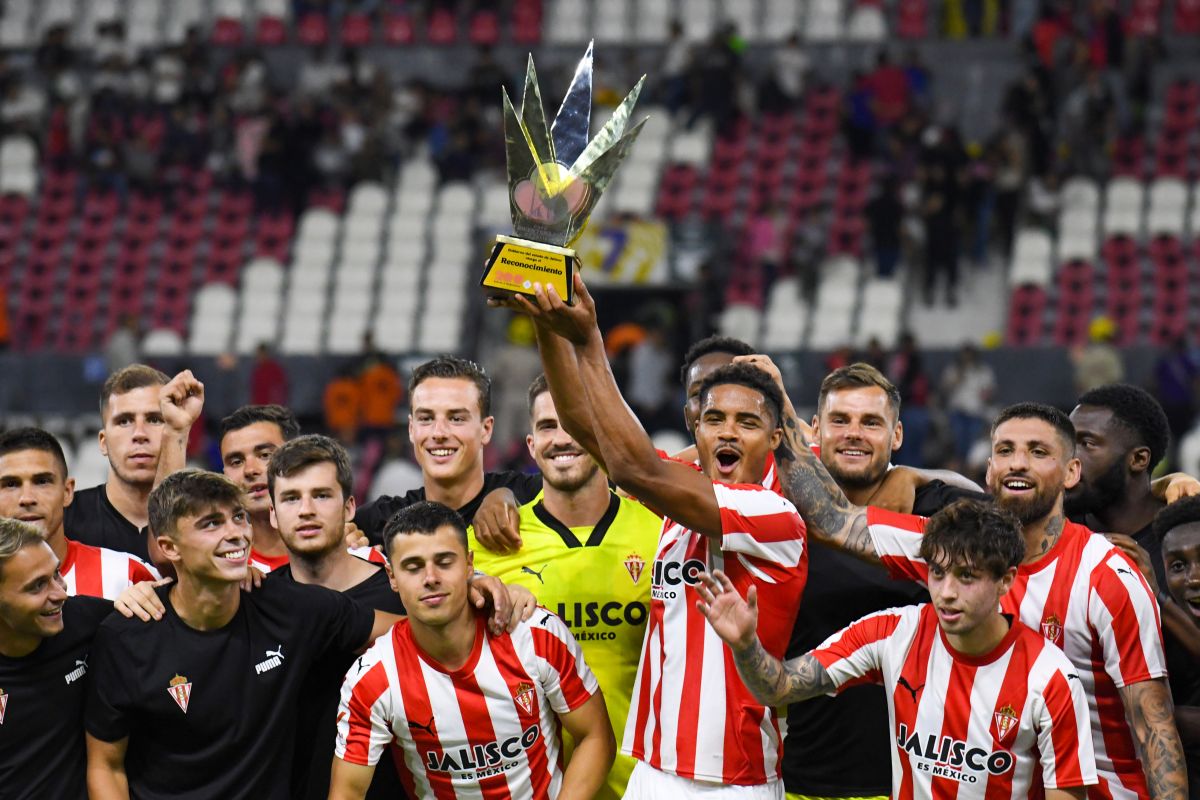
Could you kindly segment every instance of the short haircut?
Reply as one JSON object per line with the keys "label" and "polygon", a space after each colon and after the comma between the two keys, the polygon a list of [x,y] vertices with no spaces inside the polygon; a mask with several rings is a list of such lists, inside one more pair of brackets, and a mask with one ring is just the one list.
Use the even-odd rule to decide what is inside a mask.
{"label": "short haircut", "polygon": [[928,564],[937,564],[944,567],[959,564],[983,571],[998,579],[1011,568],[1019,565],[1025,556],[1025,543],[1021,524],[1012,513],[990,502],[974,500],[959,500],[941,510],[928,519],[920,544],[920,556]]}
{"label": "short haircut", "polygon": [[1200,523],[1200,496],[1191,496],[1179,500],[1164,507],[1155,515],[1153,522],[1153,533],[1157,540],[1161,542],[1168,532],[1183,525]]}
{"label": "short haircut", "polygon": [[1030,402],[1021,402],[1003,408],[992,424],[990,432],[993,436],[998,427],[1005,422],[1015,419],[1037,419],[1048,423],[1055,429],[1063,443],[1068,457],[1073,457],[1075,452],[1075,428],[1068,415],[1059,409],[1044,403]]}
{"label": "short haircut", "polygon": [[528,390],[527,401],[528,409],[530,416],[532,416],[536,400],[540,395],[549,391],[548,382],[544,374],[539,374],[531,384]]}
{"label": "short haircut", "polygon": [[44,543],[45,540],[37,528],[30,524],[13,519],[5,518],[0,518],[0,576],[8,561],[12,558],[21,550],[29,546]]}
{"label": "short haircut", "polygon": [[222,474],[196,469],[184,469],[171,474],[150,493],[148,504],[149,526],[153,535],[173,536],[177,533],[176,526],[181,517],[193,515],[211,506],[226,505],[239,508],[243,507],[243,493],[241,488]]}
{"label": "short haircut", "polygon": [[100,411],[102,417],[106,415],[108,402],[111,397],[122,395],[141,388],[165,385],[171,380],[166,374],[152,367],[142,364],[132,364],[110,374],[101,387],[100,396]]}
{"label": "short haircut", "polygon": [[485,418],[490,415],[491,399],[491,379],[481,366],[470,360],[451,355],[443,355],[417,366],[412,372],[408,386],[408,392],[410,397],[419,384],[430,378],[461,379],[472,382],[478,390],[481,416]]}
{"label": "short haircut", "polygon": [[696,342],[686,352],[680,374],[680,382],[686,389],[688,381],[688,372],[695,362],[704,356],[714,353],[726,353],[735,357],[755,354],[755,349],[744,341],[730,337],[713,335]]}
{"label": "short haircut", "polygon": [[442,526],[449,526],[455,529],[465,550],[469,550],[466,525],[460,514],[446,505],[432,501],[421,501],[400,510],[389,519],[384,527],[382,536],[385,555],[390,559],[394,539],[399,535],[418,534],[433,535]]}
{"label": "short haircut", "polygon": [[286,407],[275,404],[266,405],[244,405],[220,421],[218,443],[229,433],[262,422],[269,422],[278,426],[285,442],[294,438],[300,434],[300,425],[294,413]]}
{"label": "short haircut", "polygon": [[762,393],[776,426],[782,425],[782,411],[784,404],[783,394],[771,376],[761,369],[747,363],[735,363],[722,366],[715,370],[702,382],[699,392],[701,403],[715,386],[731,384],[744,386]]}
{"label": "short haircut", "polygon": [[833,370],[822,381],[819,392],[817,409],[819,414],[829,393],[836,391],[875,387],[883,390],[887,397],[889,406],[894,415],[898,418],[901,406],[901,395],[899,390],[879,369],[865,362],[857,362]]}
{"label": "short haircut", "polygon": [[1086,392],[1078,399],[1078,405],[1085,405],[1108,409],[1114,420],[1135,436],[1138,445],[1150,449],[1150,468],[1154,467],[1165,455],[1170,442],[1170,429],[1166,415],[1160,403],[1149,393],[1143,389],[1129,384],[1116,383],[1102,386]]}
{"label": "short haircut", "polygon": [[51,434],[43,429],[31,427],[22,427],[0,433],[0,458],[15,452],[30,450],[37,450],[51,454],[61,468],[63,480],[68,477],[68,469],[64,452],[58,440]]}
{"label": "short haircut", "polygon": [[316,434],[309,434],[287,441],[272,453],[267,470],[269,492],[273,500],[276,478],[280,476],[289,477],[310,466],[322,463],[331,463],[335,466],[337,481],[343,492],[343,500],[350,498],[353,493],[353,473],[349,454],[341,444],[327,436]]}

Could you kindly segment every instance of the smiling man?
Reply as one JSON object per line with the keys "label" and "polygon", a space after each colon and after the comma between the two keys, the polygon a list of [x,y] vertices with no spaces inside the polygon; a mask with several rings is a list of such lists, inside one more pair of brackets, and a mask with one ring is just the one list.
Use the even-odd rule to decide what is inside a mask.
{"label": "smiling man", "polygon": [[70,596],[85,595],[115,600],[127,588],[137,582],[155,580],[157,576],[149,566],[131,554],[88,545],[67,539],[64,530],[64,511],[73,503],[74,481],[68,477],[65,457],[57,439],[44,430],[33,428],[18,428],[0,434],[0,516],[20,520],[37,528],[50,546],[59,562],[59,570]]}

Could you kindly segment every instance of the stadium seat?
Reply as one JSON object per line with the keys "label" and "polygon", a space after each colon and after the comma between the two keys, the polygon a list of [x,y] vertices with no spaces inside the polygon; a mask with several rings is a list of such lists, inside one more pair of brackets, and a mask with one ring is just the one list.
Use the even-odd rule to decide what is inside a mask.
{"label": "stadium seat", "polygon": [[169,329],[156,329],[148,332],[141,342],[141,349],[143,354],[150,357],[167,357],[184,355],[184,341],[176,331]]}
{"label": "stadium seat", "polygon": [[722,335],[736,338],[756,346],[760,339],[759,335],[762,319],[762,313],[755,306],[734,304],[727,307],[721,314],[718,327]]}
{"label": "stadium seat", "polygon": [[360,12],[351,12],[344,15],[341,23],[340,40],[344,46],[357,47],[365,46],[371,42],[373,35],[371,21],[367,14]]}
{"label": "stadium seat", "polygon": [[887,29],[882,8],[872,4],[860,4],[852,10],[846,29],[846,38],[851,41],[873,43],[882,41],[887,36]]}
{"label": "stadium seat", "polygon": [[1039,229],[1026,229],[1017,233],[1009,275],[1009,282],[1011,286],[1031,285],[1043,287],[1048,285],[1052,276],[1051,253],[1052,248],[1049,235]]}

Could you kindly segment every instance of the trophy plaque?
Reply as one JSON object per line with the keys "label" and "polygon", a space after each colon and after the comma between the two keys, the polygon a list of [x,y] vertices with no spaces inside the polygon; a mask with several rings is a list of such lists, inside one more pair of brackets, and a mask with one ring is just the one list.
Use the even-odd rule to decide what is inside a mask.
{"label": "trophy plaque", "polygon": [[645,120],[625,130],[646,77],[642,76],[598,134],[589,141],[592,94],[593,48],[591,43],[577,66],[571,83],[551,126],[547,125],[533,60],[529,56],[520,111],[515,109],[505,90],[503,97],[508,189],[514,236],[498,235],[480,283],[489,295],[534,294],[533,283],[553,285],[565,302],[572,302],[575,251],[570,248],[582,232],[590,214],[642,128]]}

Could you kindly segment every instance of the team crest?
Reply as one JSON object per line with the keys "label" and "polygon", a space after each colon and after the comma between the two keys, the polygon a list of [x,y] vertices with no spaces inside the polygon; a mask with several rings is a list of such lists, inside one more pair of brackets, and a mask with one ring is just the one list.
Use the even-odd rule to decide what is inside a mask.
{"label": "team crest", "polygon": [[1010,704],[998,709],[994,716],[998,741],[1002,742],[1019,721],[1013,708]]}
{"label": "team crest", "polygon": [[185,676],[176,675],[169,683],[168,692],[172,698],[184,713],[187,713],[192,685]]}
{"label": "team crest", "polygon": [[9,696],[3,689],[0,689],[0,725],[4,724],[5,713]]}
{"label": "team crest", "polygon": [[645,560],[635,553],[631,553],[626,558],[623,563],[631,579],[636,586],[645,567]]}
{"label": "team crest", "polygon": [[522,682],[516,686],[513,692],[514,699],[518,704],[527,714],[532,713],[533,709],[535,691],[532,685]]}
{"label": "team crest", "polygon": [[1051,614],[1044,618],[1041,624],[1041,630],[1045,638],[1056,644],[1060,644],[1063,630],[1060,620],[1055,615]]}

